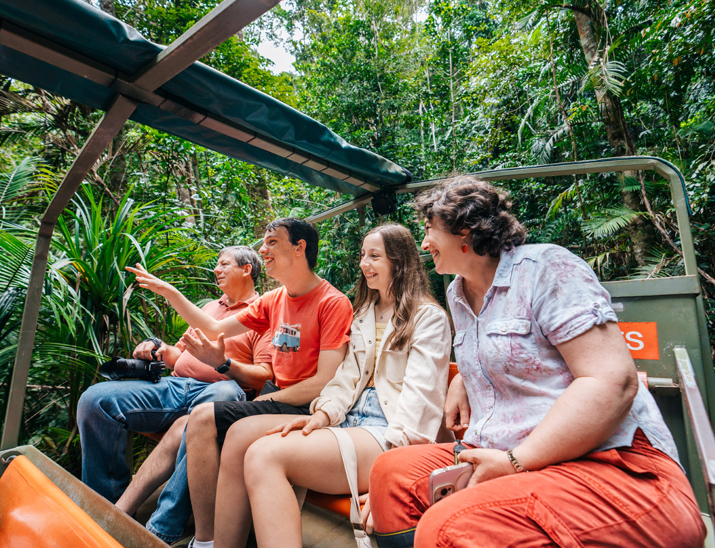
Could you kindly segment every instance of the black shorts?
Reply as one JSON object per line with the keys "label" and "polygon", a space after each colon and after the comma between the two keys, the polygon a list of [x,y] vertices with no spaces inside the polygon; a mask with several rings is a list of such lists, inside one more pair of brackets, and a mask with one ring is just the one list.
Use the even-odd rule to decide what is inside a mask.
{"label": "black shorts", "polygon": [[[217,439],[220,446],[223,444],[228,429],[236,422],[241,419],[249,416],[267,414],[310,415],[310,404],[299,406],[295,406],[272,400],[252,401],[224,401],[214,402],[214,409],[215,421],[218,435]],[[272,382],[267,380],[261,392],[261,395],[273,393],[281,390]]]}

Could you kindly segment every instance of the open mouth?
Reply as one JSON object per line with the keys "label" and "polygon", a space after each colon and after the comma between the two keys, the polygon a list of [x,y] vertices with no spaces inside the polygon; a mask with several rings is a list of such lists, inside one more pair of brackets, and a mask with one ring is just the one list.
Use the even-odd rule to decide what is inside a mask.
{"label": "open mouth", "polygon": [[365,278],[368,280],[374,279],[377,275],[376,273],[364,273]]}

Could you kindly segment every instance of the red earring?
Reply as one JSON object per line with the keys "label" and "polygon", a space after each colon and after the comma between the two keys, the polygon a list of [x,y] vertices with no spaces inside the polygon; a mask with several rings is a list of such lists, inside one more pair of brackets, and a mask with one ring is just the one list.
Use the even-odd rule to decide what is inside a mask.
{"label": "red earring", "polygon": [[462,253],[466,254],[468,248],[466,243],[463,243],[462,248]]}

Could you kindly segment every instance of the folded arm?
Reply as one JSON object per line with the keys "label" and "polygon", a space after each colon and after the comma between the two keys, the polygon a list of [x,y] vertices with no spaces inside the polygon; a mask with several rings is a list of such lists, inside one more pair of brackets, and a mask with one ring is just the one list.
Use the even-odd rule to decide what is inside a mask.
{"label": "folded arm", "polygon": [[638,383],[635,365],[616,323],[610,322],[594,327],[582,335],[557,346],[575,379],[556,401],[543,420],[514,452],[518,459],[526,469],[540,469],[549,465],[577,458],[593,450],[610,438],[628,414],[638,390]]}
{"label": "folded arm", "polygon": [[[635,365],[616,323],[610,322],[595,326],[585,333],[557,347],[574,377],[573,381],[559,397],[544,418],[519,446],[513,449],[513,454],[526,470],[538,470],[550,465],[578,458],[595,449],[609,439],[628,414],[638,390],[638,383]],[[515,472],[504,451],[489,449],[476,449],[460,452],[460,461],[474,463],[476,470],[469,484],[488,480]]]}

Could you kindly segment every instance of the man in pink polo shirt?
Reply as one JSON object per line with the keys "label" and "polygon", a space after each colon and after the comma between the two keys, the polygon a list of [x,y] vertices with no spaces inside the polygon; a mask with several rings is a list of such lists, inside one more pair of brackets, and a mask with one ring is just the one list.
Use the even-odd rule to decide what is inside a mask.
{"label": "man in pink polo shirt", "polygon": [[[135,358],[150,360],[152,350],[172,370],[172,376],[162,378],[155,384],[142,380],[111,381],[95,384],[83,394],[78,406],[78,423],[82,445],[83,465],[82,478],[85,483],[132,516],[151,493],[177,470],[185,469],[185,448],[182,438],[188,415],[197,404],[213,401],[241,401],[246,399],[246,391],[253,394],[261,390],[265,382],[273,378],[270,336],[250,331],[223,341],[228,362],[216,369],[191,355],[179,341],[174,347],[156,338],[147,339],[138,345],[133,354]],[[261,260],[255,251],[245,246],[234,246],[221,250],[214,273],[224,296],[205,305],[202,310],[217,320],[233,316],[254,302],[259,296],[253,287],[261,271]],[[167,540],[180,534],[190,514],[189,493],[175,491],[162,493],[162,504],[151,520],[157,533]],[[169,428],[168,432],[139,470],[130,484],[131,472],[125,463],[126,431],[160,432]],[[193,335],[193,328],[186,332]]]}

